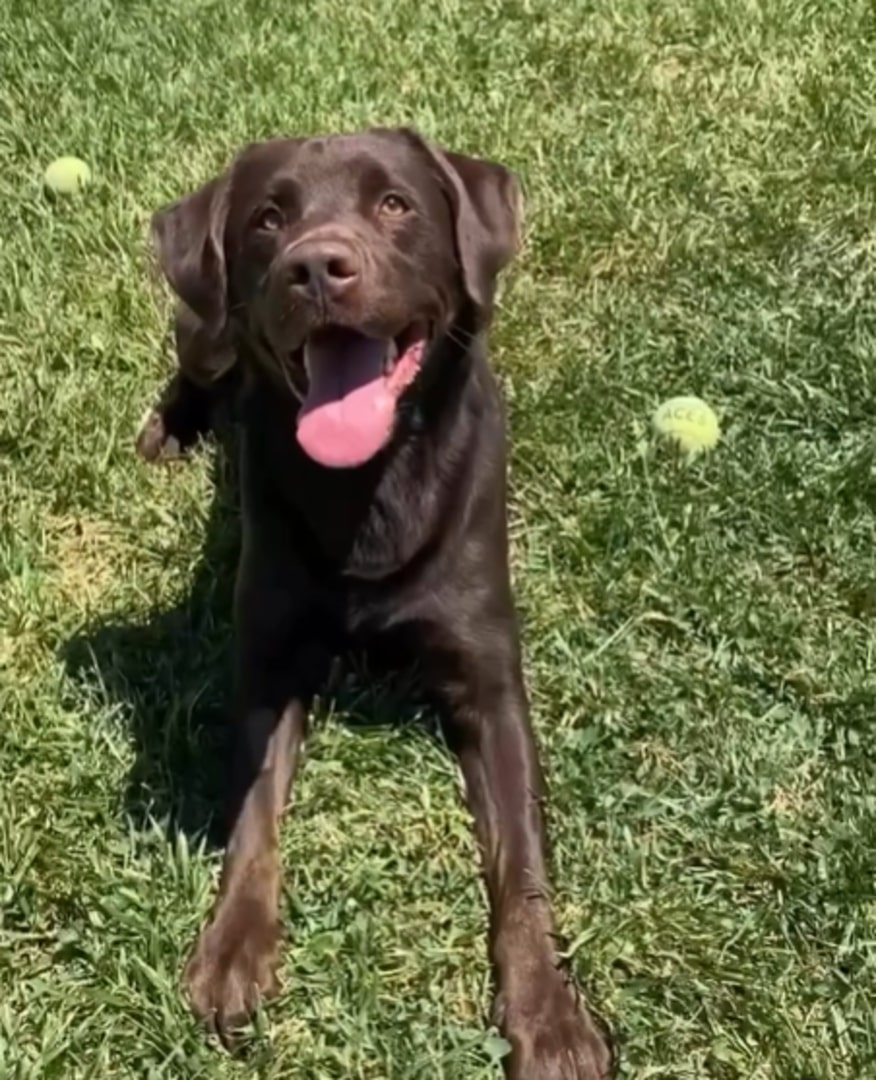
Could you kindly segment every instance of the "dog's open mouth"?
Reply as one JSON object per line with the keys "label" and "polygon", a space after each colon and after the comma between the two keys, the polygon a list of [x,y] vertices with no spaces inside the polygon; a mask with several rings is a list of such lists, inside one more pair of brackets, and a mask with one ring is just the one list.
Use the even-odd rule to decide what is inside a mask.
{"label": "dog's open mouth", "polygon": [[333,326],[312,333],[302,349],[308,384],[298,418],[297,441],[309,456],[322,465],[334,468],[351,468],[365,463],[384,447],[392,435],[398,398],[415,378],[421,366],[427,342],[427,326],[414,324],[396,338],[373,338],[351,329]]}

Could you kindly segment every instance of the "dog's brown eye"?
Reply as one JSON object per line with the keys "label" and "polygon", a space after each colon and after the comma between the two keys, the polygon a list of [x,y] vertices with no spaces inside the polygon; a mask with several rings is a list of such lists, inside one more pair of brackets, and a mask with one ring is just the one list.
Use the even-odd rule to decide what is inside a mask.
{"label": "dog's brown eye", "polygon": [[399,195],[395,193],[390,193],[383,198],[380,207],[380,212],[385,215],[391,217],[400,217],[409,211],[409,207],[405,200]]}
{"label": "dog's brown eye", "polygon": [[282,228],[284,221],[283,217],[279,210],[275,207],[268,207],[263,210],[257,215],[256,222],[257,228],[263,231],[272,232],[277,231]]}

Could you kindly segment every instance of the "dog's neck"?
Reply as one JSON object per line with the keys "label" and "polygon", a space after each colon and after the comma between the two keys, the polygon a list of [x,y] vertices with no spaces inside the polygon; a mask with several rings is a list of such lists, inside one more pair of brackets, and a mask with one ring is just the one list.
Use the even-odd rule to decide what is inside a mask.
{"label": "dog's neck", "polygon": [[[243,433],[243,468],[249,473],[247,518],[265,514],[286,516],[299,535],[310,536],[313,561],[326,573],[372,581],[396,574],[415,561],[427,538],[439,532],[450,535],[452,530],[435,530],[435,520],[450,510],[440,503],[452,491],[455,508],[464,505],[467,466],[483,435],[481,428],[500,419],[498,396],[486,362],[482,338],[463,327],[443,336],[433,345],[423,377],[400,404],[396,432],[387,448],[359,469],[327,469],[308,458],[296,440],[297,399],[255,363],[245,365],[250,373],[242,396],[240,416]],[[440,466],[442,483],[435,481]]]}

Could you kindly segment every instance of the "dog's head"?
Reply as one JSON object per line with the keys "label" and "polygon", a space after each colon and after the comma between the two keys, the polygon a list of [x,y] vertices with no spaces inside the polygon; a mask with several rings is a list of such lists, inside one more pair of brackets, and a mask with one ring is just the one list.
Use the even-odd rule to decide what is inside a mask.
{"label": "dog's head", "polygon": [[320,464],[352,468],[374,457],[392,437],[399,401],[439,352],[431,347],[467,314],[473,327],[489,320],[497,275],[517,250],[521,196],[514,176],[500,164],[440,151],[407,129],[377,129],[364,134],[267,141],[246,147],[224,174],[154,215],[153,233],[161,267],[177,295],[199,319],[207,336],[218,343],[233,333],[242,333],[266,362],[264,371],[298,396],[297,437],[302,448]]}

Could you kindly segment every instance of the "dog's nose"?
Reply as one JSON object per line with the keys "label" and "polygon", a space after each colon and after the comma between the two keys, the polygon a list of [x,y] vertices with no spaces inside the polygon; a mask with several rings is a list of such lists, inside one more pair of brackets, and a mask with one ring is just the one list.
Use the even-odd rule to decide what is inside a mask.
{"label": "dog's nose", "polygon": [[342,240],[325,238],[315,239],[300,242],[290,251],[287,259],[286,272],[290,288],[297,294],[310,297],[322,295],[332,298],[339,298],[355,284],[359,275],[359,261],[355,249],[348,243]]}

